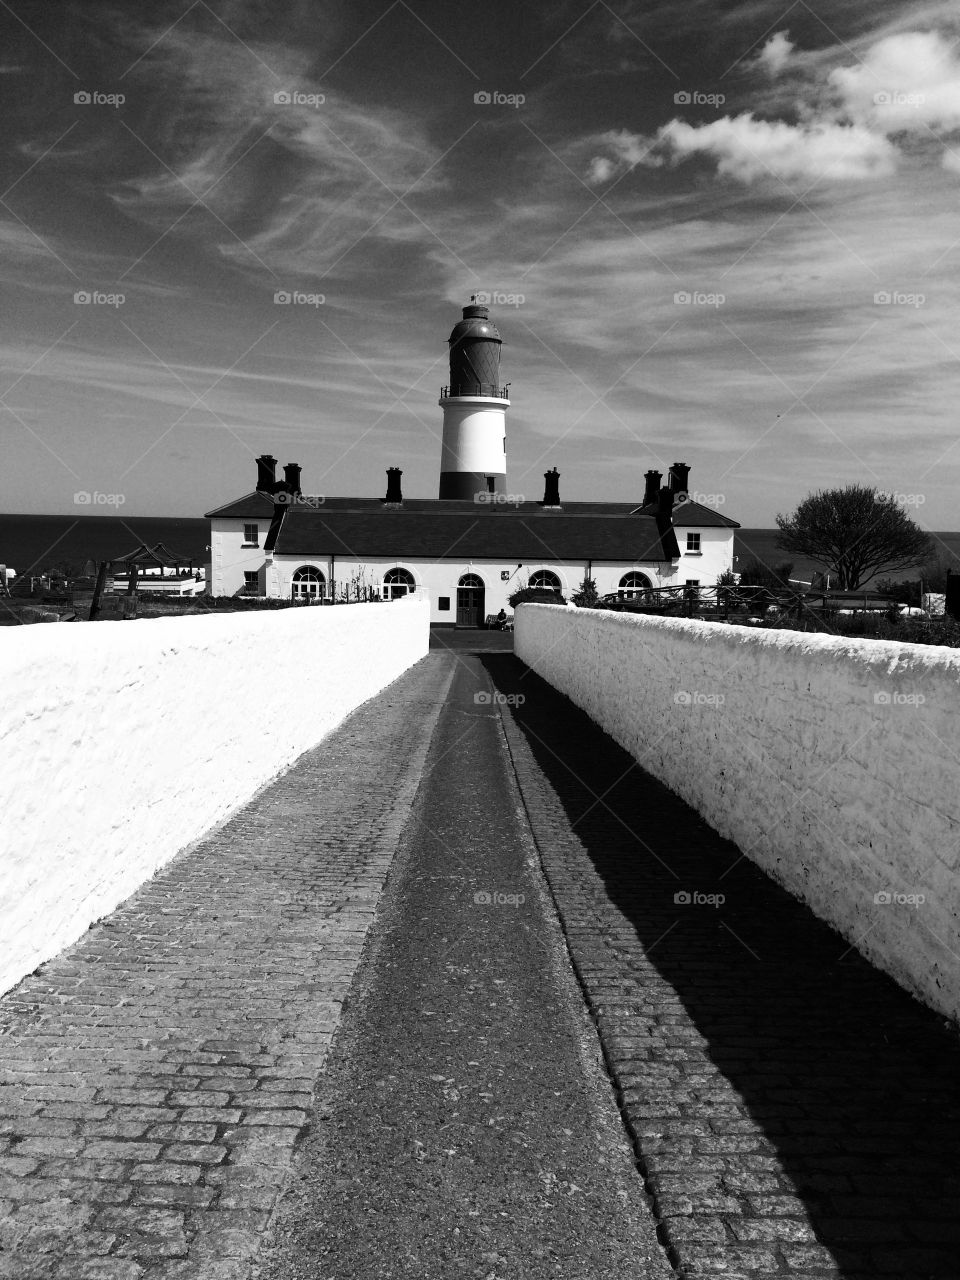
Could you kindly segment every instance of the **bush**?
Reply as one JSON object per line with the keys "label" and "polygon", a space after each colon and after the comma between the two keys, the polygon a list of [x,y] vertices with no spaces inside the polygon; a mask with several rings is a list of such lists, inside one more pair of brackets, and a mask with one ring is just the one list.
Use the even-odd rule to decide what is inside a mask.
{"label": "bush", "polygon": [[930,620],[912,617],[902,617],[893,622],[887,614],[877,613],[859,617],[848,615],[827,617],[807,614],[800,618],[780,618],[764,625],[773,629],[832,634],[850,638],[878,639],[907,643],[960,648],[960,622],[947,617]]}
{"label": "bush", "polygon": [[573,594],[571,598],[574,604],[582,608],[601,608],[601,599],[594,579],[585,576],[579,587]]}
{"label": "bush", "polygon": [[558,591],[554,591],[544,588],[522,587],[509,596],[508,601],[510,607],[515,609],[518,604],[527,603],[566,604],[566,598]]}

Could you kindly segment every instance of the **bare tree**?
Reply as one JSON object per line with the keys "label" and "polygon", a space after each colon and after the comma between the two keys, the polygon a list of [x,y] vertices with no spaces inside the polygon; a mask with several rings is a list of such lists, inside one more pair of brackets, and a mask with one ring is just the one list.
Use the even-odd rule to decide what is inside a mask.
{"label": "bare tree", "polygon": [[802,555],[823,565],[835,576],[839,589],[854,589],[869,581],[880,571],[896,572],[921,564],[934,553],[933,540],[911,520],[891,497],[860,485],[849,485],[844,488],[817,492],[804,499],[791,516],[776,516],[779,529],[778,546],[794,555]]}

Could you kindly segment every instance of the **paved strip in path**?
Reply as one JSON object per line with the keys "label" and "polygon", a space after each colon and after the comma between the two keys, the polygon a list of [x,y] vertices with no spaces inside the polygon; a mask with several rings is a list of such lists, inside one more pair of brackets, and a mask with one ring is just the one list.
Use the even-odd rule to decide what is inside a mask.
{"label": "paved strip in path", "polygon": [[306,1122],[315,1080],[321,1071],[400,835],[416,791],[429,741],[450,677],[449,667],[429,657],[363,707],[206,840],[177,858],[82,940],[0,999],[0,1277],[16,1280],[235,1280],[245,1276]]}
{"label": "paved strip in path", "polygon": [[648,775],[582,713],[511,655],[490,653],[481,659],[498,691],[527,700],[502,707],[504,725],[527,812],[579,977],[584,989],[672,1258],[687,1276],[831,1280],[956,1280],[960,1275],[960,1053],[956,1032],[893,983],[702,822],[696,813]]}
{"label": "paved strip in path", "polygon": [[255,1273],[259,1280],[601,1280],[666,1280],[674,1275],[663,1252],[591,1025],[543,884],[509,763],[490,683],[477,657],[460,654],[451,693],[435,732],[422,787],[403,839],[389,893],[328,1062],[314,1129],[297,1156],[297,1179],[282,1204]]}

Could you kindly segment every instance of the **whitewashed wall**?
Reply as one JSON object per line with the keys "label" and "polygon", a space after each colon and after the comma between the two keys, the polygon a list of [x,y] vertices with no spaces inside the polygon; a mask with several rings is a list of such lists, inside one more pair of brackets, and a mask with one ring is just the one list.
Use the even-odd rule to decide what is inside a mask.
{"label": "whitewashed wall", "polygon": [[[733,568],[733,529],[701,529],[701,554],[686,553],[686,527],[676,529],[682,558],[667,565],[646,561],[603,562],[582,560],[555,562],[525,562],[519,571],[516,560],[433,560],[410,558],[336,556],[332,564],[329,556],[295,556],[267,554],[263,548],[270,522],[261,519],[259,546],[243,544],[244,521],[224,518],[211,519],[211,560],[208,574],[212,595],[234,595],[244,587],[244,571],[258,571],[260,593],[271,598],[290,599],[293,573],[302,566],[311,565],[322,571],[328,580],[349,581],[357,572],[365,571],[367,584],[378,585],[388,568],[406,567],[432,602],[432,620],[437,623],[454,623],[456,614],[456,589],[460,576],[471,572],[482,577],[486,590],[485,613],[509,608],[508,597],[538,569],[547,568],[559,575],[566,595],[577,590],[589,567],[601,594],[617,591],[622,576],[633,569],[645,573],[653,585],[676,586],[695,578],[705,586],[712,586],[720,573]],[[450,597],[450,610],[440,610],[439,599]]]}
{"label": "whitewashed wall", "polygon": [[960,1018],[960,651],[950,649],[563,608],[525,605],[517,610],[515,646],[519,657],[584,710],[649,771],[696,809],[714,828],[832,925],[864,955],[928,1004],[955,1019]]}
{"label": "whitewashed wall", "polygon": [[171,857],[221,821],[346,717],[427,653],[430,617],[425,600],[396,603],[73,625],[0,629],[4,690],[0,713],[3,770],[0,779],[0,992],[78,938],[91,922],[110,912]]}

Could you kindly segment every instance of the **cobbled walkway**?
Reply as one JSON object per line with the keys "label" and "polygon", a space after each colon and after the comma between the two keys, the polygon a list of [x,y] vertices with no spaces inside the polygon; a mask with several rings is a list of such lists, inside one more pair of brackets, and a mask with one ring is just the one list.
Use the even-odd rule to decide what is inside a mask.
{"label": "cobbled walkway", "polygon": [[13,1280],[235,1280],[246,1276],[308,1117],[311,1098],[420,777],[429,740],[453,672],[430,659],[410,670],[197,847],[183,853],[76,944],[0,1000],[0,1276]]}
{"label": "cobbled walkway", "polygon": [[[955,1031],[905,993],[703,823],[694,812],[642,770],[583,714],[510,654],[486,654],[482,659],[498,691],[526,701],[502,707],[503,722],[524,801],[579,979],[591,1009],[671,1258],[684,1276],[722,1276],[727,1280],[882,1280],[956,1280],[960,1275],[960,1052]],[[677,895],[724,896],[722,905],[677,901]]]}
{"label": "cobbled walkway", "polygon": [[[486,687],[514,701],[496,705],[529,828],[607,1064],[664,1247],[678,1276],[754,1280],[960,1280],[960,1051],[954,1030],[900,990],[646,774],[582,714],[513,657],[481,639],[470,668],[485,671]],[[0,1276],[7,1280],[245,1280],[294,1163],[296,1145],[310,1132],[331,1042],[357,975],[364,942],[385,884],[392,958],[419,954],[416,929],[406,938],[387,875],[410,819],[427,753],[459,656],[433,656],[410,671],[201,844],[179,856],[107,920],[0,1000]],[[456,853],[457,823],[442,817],[437,777],[470,822],[480,822],[475,760],[466,753],[459,786],[447,767],[424,779],[419,808]],[[458,999],[457,973],[445,968],[432,996]],[[443,888],[442,859],[418,872]],[[334,1100],[349,1112],[349,1076]],[[327,1280],[319,1260],[301,1274]],[[434,1010],[455,1026],[455,1006]],[[417,1045],[407,1026],[397,1044]],[[469,950],[456,964],[480,965]]]}

